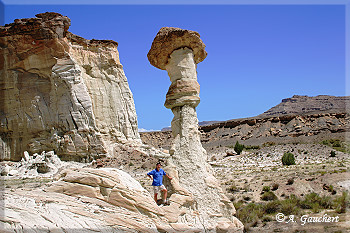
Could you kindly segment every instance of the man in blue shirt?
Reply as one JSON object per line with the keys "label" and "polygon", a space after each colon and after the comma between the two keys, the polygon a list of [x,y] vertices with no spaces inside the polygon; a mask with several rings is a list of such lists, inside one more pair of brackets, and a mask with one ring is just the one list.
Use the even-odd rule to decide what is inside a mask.
{"label": "man in blue shirt", "polygon": [[155,169],[148,173],[146,174],[153,180],[152,185],[154,189],[154,199],[157,204],[157,195],[159,191],[163,192],[163,202],[165,205],[166,201],[167,195],[167,190],[163,184],[162,185],[163,177],[164,175],[171,180],[172,178],[166,174],[164,170],[162,169],[161,168],[161,164],[159,161],[156,165],[156,169]]}

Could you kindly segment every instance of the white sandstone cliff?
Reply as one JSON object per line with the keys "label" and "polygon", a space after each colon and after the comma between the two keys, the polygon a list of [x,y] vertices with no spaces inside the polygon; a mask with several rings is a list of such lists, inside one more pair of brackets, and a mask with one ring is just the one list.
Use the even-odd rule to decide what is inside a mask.
{"label": "white sandstone cliff", "polygon": [[20,160],[25,150],[31,153],[54,150],[61,158],[80,161],[87,161],[107,154],[111,143],[118,142],[140,142],[137,124],[137,118],[133,98],[119,58],[116,42],[108,40],[86,40],[67,31],[70,25],[70,19],[57,13],[38,14],[36,18],[17,20],[13,23],[0,28],[0,160]]}

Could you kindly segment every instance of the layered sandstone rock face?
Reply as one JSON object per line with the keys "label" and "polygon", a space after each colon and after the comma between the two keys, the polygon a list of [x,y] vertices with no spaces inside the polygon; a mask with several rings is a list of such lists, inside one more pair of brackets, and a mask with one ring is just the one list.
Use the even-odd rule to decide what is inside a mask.
{"label": "layered sandstone rock face", "polygon": [[46,186],[30,190],[26,189],[19,189],[14,193],[6,190],[0,199],[0,207],[4,210],[0,220],[0,226],[1,232],[14,232],[18,231],[25,232],[69,232],[73,233],[78,232],[175,232],[169,224],[164,216],[164,211],[154,201],[151,195],[135,180],[129,175],[123,171],[111,168],[98,169],[76,168],[74,169],[67,169],[58,174],[56,178],[60,180],[51,183]]}
{"label": "layered sandstone rock face", "polygon": [[[63,170],[55,176],[56,181],[40,185],[34,188],[19,188],[15,191],[6,188],[0,197],[0,207],[3,211],[0,220],[0,232],[72,232],[167,232],[171,233],[180,232],[211,232],[200,228],[193,228],[194,223],[189,223],[188,208],[184,206],[194,205],[192,197],[174,193],[171,197],[171,205],[162,207],[155,203],[151,194],[147,191],[134,179],[128,174],[118,169],[110,168],[93,169],[89,168],[71,168]],[[217,232],[224,232],[229,226],[227,221],[222,220],[219,224]],[[200,216],[196,210],[192,212],[193,217]]]}
{"label": "layered sandstone rock face", "polygon": [[13,23],[0,28],[0,90],[0,160],[18,160],[23,156],[23,152],[38,153],[45,151],[54,150],[61,158],[77,160],[88,160],[107,154],[111,142],[140,142],[137,126],[137,118],[132,95],[120,62],[116,42],[105,40],[86,40],[67,31],[70,25],[70,19],[57,13],[44,13],[36,15],[37,18],[23,19],[18,19]]}
{"label": "layered sandstone rock face", "polygon": [[[205,232],[228,232],[243,231],[243,226],[241,222],[233,216],[235,213],[235,208],[222,191],[219,183],[213,175],[213,171],[207,162],[207,154],[200,141],[200,134],[198,130],[198,121],[195,107],[196,108],[200,101],[199,94],[199,86],[197,79],[196,64],[204,60],[207,54],[204,50],[205,46],[197,32],[175,28],[162,28],[155,37],[148,55],[148,59],[152,65],[158,68],[167,70],[171,83],[169,90],[166,96],[165,107],[171,109],[174,115],[171,125],[174,142],[170,150],[170,156],[167,169],[172,177],[175,177],[171,181],[171,187],[169,191],[171,204],[168,208],[164,208],[167,214],[172,216],[171,221],[185,223],[194,229]],[[176,202],[173,200],[183,200]]]}

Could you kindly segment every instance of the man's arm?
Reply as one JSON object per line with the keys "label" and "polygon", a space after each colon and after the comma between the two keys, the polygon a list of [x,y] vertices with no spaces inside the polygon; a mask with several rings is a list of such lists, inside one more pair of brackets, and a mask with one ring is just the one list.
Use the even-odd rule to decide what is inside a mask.
{"label": "man's arm", "polygon": [[172,180],[172,177],[168,176],[168,174],[164,175],[171,180]]}
{"label": "man's arm", "polygon": [[153,180],[154,171],[153,170],[149,172],[148,171],[147,176],[151,178],[152,182]]}

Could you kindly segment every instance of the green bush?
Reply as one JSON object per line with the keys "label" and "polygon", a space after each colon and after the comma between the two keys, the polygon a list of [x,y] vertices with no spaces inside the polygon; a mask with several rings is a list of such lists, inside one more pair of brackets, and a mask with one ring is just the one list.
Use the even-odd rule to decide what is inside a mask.
{"label": "green bush", "polygon": [[265,192],[261,197],[262,200],[267,201],[277,200],[277,196],[271,191],[267,191],[269,192]]}
{"label": "green bush", "polygon": [[328,190],[329,192],[333,192],[334,190],[334,189],[333,185],[330,185]]}
{"label": "green bush", "polygon": [[337,140],[333,142],[332,146],[335,147],[341,147],[342,146],[340,140]]}
{"label": "green bush", "polygon": [[291,195],[289,198],[282,201],[281,200],[280,212],[284,213],[286,215],[296,214],[300,214],[301,213],[299,204],[299,200],[295,195]]}
{"label": "green bush", "polygon": [[269,192],[270,191],[270,187],[268,186],[263,186],[263,187],[262,191],[265,192]]}
{"label": "green bush", "polygon": [[231,186],[227,188],[227,192],[228,191],[232,193],[239,192],[240,190],[240,188],[233,184],[232,186],[231,184]]}
{"label": "green bush", "polygon": [[295,158],[293,154],[289,152],[286,152],[282,157],[282,164],[285,165],[295,165]]}
{"label": "green bush", "polygon": [[274,142],[266,142],[264,143],[263,143],[262,147],[267,147],[276,145],[276,143]]}
{"label": "green bush", "polygon": [[346,153],[350,153],[350,143],[345,141],[342,141],[338,139],[328,139],[330,140],[325,140],[320,143],[322,144],[331,147],[336,150],[339,151]]}
{"label": "green bush", "polygon": [[235,204],[235,207],[237,211],[236,213],[236,217],[246,225],[248,224],[246,223],[251,223],[260,219],[264,216],[264,212],[262,204],[250,203],[248,205],[240,206],[239,204]]}
{"label": "green bush", "polygon": [[239,155],[243,151],[244,147],[244,145],[239,143],[238,141],[237,141],[234,147],[235,152]]}
{"label": "green bush", "polygon": [[335,157],[336,153],[335,151],[331,151],[330,153],[330,157]]}
{"label": "green bush", "polygon": [[280,212],[280,208],[281,202],[277,200],[269,202],[264,206],[264,212],[267,214],[271,214]]}
{"label": "green bush", "polygon": [[248,201],[252,199],[248,196],[244,196],[243,199],[246,201]]}
{"label": "green bush", "polygon": [[333,201],[333,205],[336,209],[336,212],[339,213],[344,213],[346,212],[346,208],[348,207],[350,203],[350,199],[348,193],[344,191],[341,196],[337,198]]}
{"label": "green bush", "polygon": [[333,207],[331,197],[327,196],[320,197],[318,194],[313,192],[314,193],[307,194],[304,198],[304,199],[299,202],[299,206],[304,209],[311,209],[315,212],[319,212],[318,211],[320,208],[329,209]]}
{"label": "green bush", "polygon": [[269,222],[273,220],[274,219],[268,216],[264,216],[262,220],[262,222]]}

